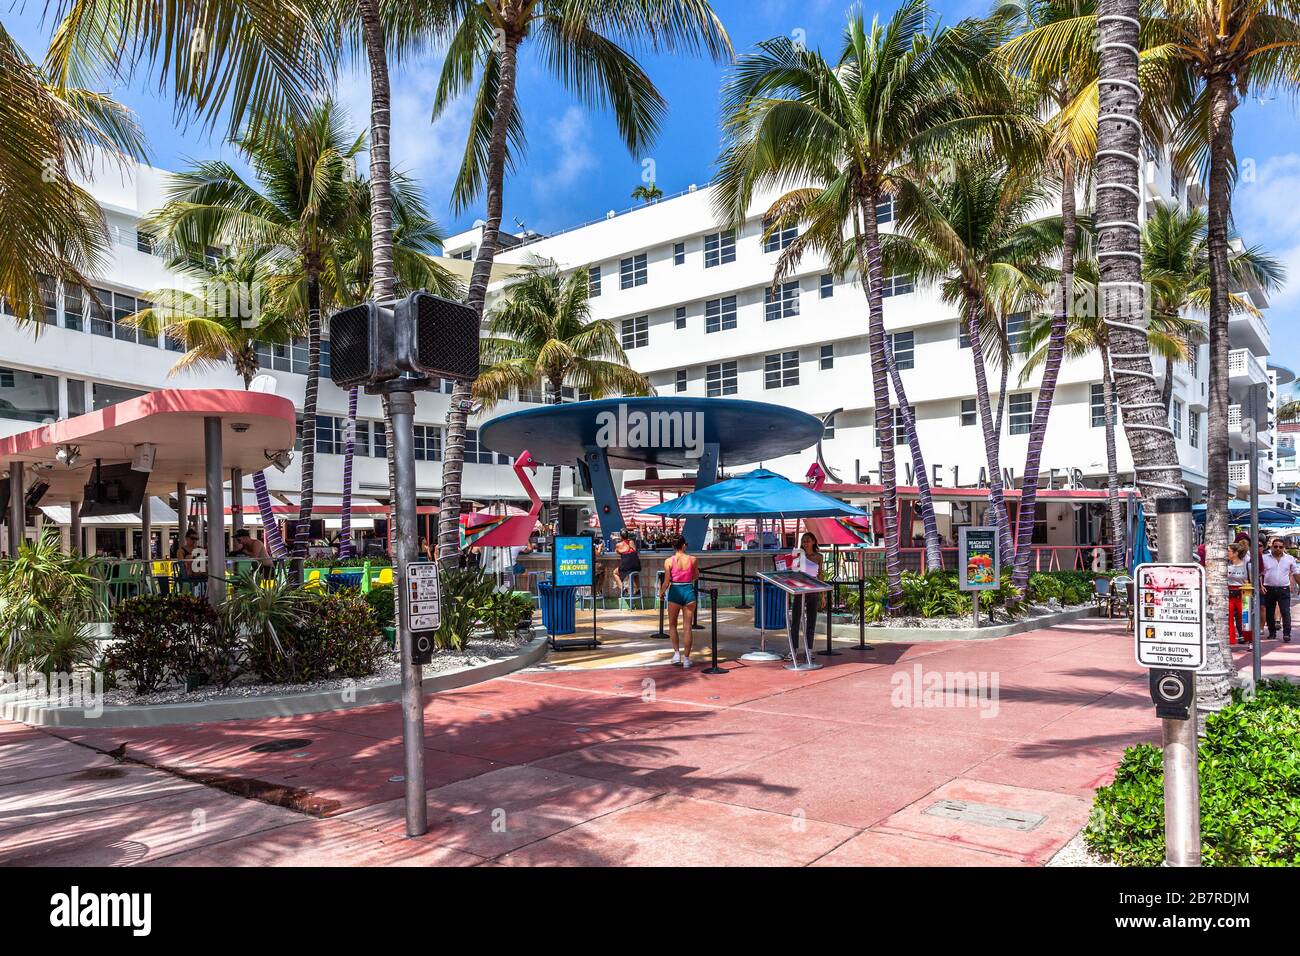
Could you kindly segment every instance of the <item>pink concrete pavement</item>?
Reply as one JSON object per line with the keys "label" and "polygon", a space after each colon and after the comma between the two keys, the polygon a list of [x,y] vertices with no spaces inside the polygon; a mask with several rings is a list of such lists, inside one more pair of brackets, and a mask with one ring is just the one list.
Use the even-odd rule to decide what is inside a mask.
{"label": "pink concrete pavement", "polygon": [[[430,832],[417,840],[404,839],[399,713],[392,704],[304,717],[132,730],[47,731],[0,723],[0,865],[598,865],[1033,865],[1045,863],[1085,823],[1093,790],[1108,780],[1124,748],[1158,734],[1142,671],[1132,660],[1131,639],[1114,622],[1089,620],[994,641],[890,645],[836,657],[821,671],[798,675],[775,665],[732,665],[725,677],[666,667],[526,672],[431,697],[426,704],[426,773]],[[1044,817],[1029,831],[990,826],[926,812],[947,799]],[[960,674],[997,678],[995,702],[960,694],[929,701],[922,692],[927,682]],[[1300,646],[1266,642],[1266,674],[1300,676]],[[277,753],[254,752],[257,743],[298,741]]]}

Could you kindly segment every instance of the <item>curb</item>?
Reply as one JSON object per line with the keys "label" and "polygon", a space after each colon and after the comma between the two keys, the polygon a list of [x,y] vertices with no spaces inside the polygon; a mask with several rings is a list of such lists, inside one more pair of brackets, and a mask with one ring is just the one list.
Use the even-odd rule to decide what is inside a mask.
{"label": "curb", "polygon": [[[0,703],[0,719],[17,721],[34,726],[75,728],[131,728],[306,715],[328,711],[346,710],[400,700],[401,681],[391,681],[356,688],[354,700],[345,702],[340,699],[340,688],[294,694],[153,705],[105,706],[98,717],[88,717],[82,708],[57,708],[36,704]],[[544,633],[535,637],[512,656],[429,676],[424,679],[423,690],[426,695],[474,684],[530,667],[547,654],[548,637]]]}
{"label": "curb", "polygon": [[[1097,608],[1088,604],[1039,617],[980,628],[949,629],[941,628],[875,627],[868,625],[865,632],[867,643],[922,643],[926,642],[991,640],[1093,616]],[[857,622],[833,624],[833,635],[836,640],[857,640],[859,631]]]}

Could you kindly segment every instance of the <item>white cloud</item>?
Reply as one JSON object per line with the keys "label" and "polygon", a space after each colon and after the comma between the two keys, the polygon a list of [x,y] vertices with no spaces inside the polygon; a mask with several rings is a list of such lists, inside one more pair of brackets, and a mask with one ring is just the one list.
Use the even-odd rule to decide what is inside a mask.
{"label": "white cloud", "polygon": [[1254,234],[1289,240],[1300,234],[1300,153],[1287,153],[1260,159],[1246,156],[1239,159],[1239,180],[1233,199],[1234,214],[1239,228],[1248,242],[1263,241]]}
{"label": "white cloud", "polygon": [[597,156],[591,145],[591,128],[588,114],[578,106],[569,106],[562,114],[549,120],[546,125],[552,163],[539,168],[532,176],[532,190],[535,198],[541,203],[549,205],[562,198],[571,190],[582,182],[586,174],[598,167]]}

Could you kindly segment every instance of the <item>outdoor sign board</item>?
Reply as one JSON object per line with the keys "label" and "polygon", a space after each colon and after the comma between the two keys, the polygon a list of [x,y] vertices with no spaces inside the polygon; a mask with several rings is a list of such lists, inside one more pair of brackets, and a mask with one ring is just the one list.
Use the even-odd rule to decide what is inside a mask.
{"label": "outdoor sign board", "polygon": [[793,596],[825,592],[833,589],[833,585],[803,572],[787,570],[778,570],[767,572],[759,572],[758,576],[768,583]]}
{"label": "outdoor sign board", "polygon": [[963,591],[996,590],[1000,585],[1001,572],[997,529],[993,527],[963,527],[959,528],[959,589]]}
{"label": "outdoor sign board", "polygon": [[552,582],[554,587],[591,587],[594,583],[594,537],[582,535],[580,536],[556,536],[553,540],[553,571]]}
{"label": "outdoor sign board", "polygon": [[1147,667],[1180,670],[1195,670],[1202,666],[1205,655],[1205,602],[1204,569],[1198,564],[1181,564],[1145,563],[1137,566],[1135,573],[1136,582],[1135,647],[1137,663]]}
{"label": "outdoor sign board", "polygon": [[441,623],[438,567],[435,562],[416,562],[407,564],[406,585],[406,596],[409,627],[411,631],[430,631],[439,629]]}

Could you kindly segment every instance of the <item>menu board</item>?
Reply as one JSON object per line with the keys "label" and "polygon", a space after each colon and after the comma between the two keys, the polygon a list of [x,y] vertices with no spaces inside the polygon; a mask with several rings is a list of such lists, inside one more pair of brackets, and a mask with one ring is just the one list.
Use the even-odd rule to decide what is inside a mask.
{"label": "menu board", "polygon": [[833,590],[833,585],[805,573],[797,571],[779,570],[768,572],[759,572],[758,577],[770,584],[779,588],[789,594],[797,596],[803,594],[819,593]]}
{"label": "menu board", "polygon": [[959,589],[965,591],[996,590],[1000,585],[1001,572],[997,529],[993,527],[960,527],[959,532]]}
{"label": "menu board", "polygon": [[581,536],[556,536],[553,540],[553,571],[552,584],[557,587],[565,586],[590,587],[594,582],[594,537],[583,535]]}
{"label": "menu board", "polygon": [[1135,571],[1135,649],[1138,663],[1148,667],[1195,670],[1204,663],[1205,600],[1204,569],[1198,564],[1151,564],[1140,564]]}

